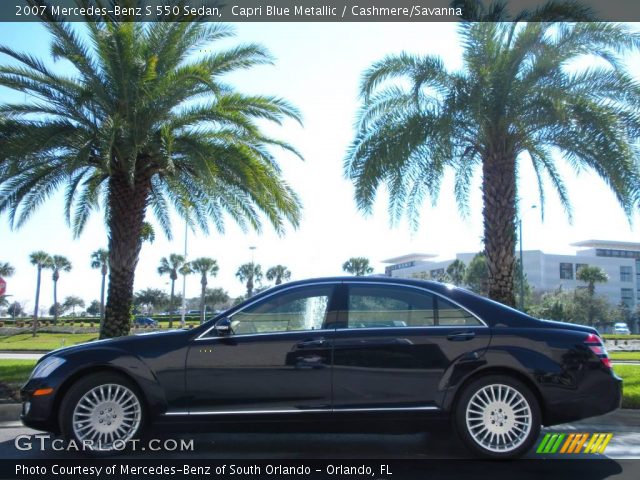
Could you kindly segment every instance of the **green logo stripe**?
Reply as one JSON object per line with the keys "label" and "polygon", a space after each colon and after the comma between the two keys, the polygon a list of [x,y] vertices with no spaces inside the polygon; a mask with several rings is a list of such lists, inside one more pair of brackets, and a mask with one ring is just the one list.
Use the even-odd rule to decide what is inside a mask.
{"label": "green logo stripe", "polygon": [[545,447],[551,437],[551,434],[548,433],[544,435],[544,436],[536,451],[536,453],[543,453]]}
{"label": "green logo stripe", "polygon": [[556,453],[560,446],[562,442],[562,440],[567,436],[564,434],[560,434],[557,439],[555,443],[551,449],[550,453]]}
{"label": "green logo stripe", "polygon": [[544,453],[550,453],[558,436],[558,434],[552,434],[552,435],[543,452]]}

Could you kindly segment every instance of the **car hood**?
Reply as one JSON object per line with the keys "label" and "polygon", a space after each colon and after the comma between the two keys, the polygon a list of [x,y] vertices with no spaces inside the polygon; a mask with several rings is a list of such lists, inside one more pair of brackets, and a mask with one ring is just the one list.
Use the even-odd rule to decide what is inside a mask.
{"label": "car hood", "polygon": [[92,350],[99,348],[116,348],[128,351],[132,348],[139,347],[141,343],[145,343],[149,341],[156,341],[165,338],[178,335],[184,335],[188,333],[188,330],[180,329],[175,330],[148,332],[114,338],[93,341],[65,347],[58,348],[44,355],[40,360],[41,361],[47,357],[56,356],[64,357],[69,354],[84,351],[90,352]]}

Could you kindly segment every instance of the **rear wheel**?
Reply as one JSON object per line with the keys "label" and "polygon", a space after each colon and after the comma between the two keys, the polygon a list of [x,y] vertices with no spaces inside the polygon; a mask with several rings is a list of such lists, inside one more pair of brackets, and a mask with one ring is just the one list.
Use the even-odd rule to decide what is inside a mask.
{"label": "rear wheel", "polygon": [[61,430],[67,440],[73,440],[80,446],[94,453],[115,453],[126,449],[128,442],[139,434],[142,426],[144,410],[142,398],[134,384],[125,377],[114,373],[105,372],[83,378],[74,384],[65,395],[61,407]]}
{"label": "rear wheel", "polygon": [[540,409],[536,398],[528,387],[518,380],[510,377],[492,375],[479,378],[468,385],[461,394],[454,413],[456,428],[463,442],[474,452],[483,456],[498,458],[510,458],[517,457],[527,452],[533,445],[539,436],[541,419]]}

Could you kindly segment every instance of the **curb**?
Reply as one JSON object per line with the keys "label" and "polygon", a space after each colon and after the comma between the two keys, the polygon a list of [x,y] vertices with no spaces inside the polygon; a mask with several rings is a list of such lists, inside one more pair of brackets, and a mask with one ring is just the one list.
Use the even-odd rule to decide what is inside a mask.
{"label": "curb", "polygon": [[18,421],[22,410],[22,405],[18,403],[12,403],[8,404],[0,404],[0,422],[13,422]]}

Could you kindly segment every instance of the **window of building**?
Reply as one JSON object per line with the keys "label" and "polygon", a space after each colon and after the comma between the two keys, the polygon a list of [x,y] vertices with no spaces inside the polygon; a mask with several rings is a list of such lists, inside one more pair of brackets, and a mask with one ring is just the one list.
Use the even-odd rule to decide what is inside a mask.
{"label": "window of building", "polygon": [[631,266],[620,266],[620,281],[623,282],[631,282],[632,280],[633,271]]}
{"label": "window of building", "polygon": [[573,271],[573,264],[571,263],[567,263],[561,262],[560,265],[560,279],[574,280],[572,279],[574,278]]}
{"label": "window of building", "polygon": [[627,307],[632,308],[634,307],[633,289],[631,288],[622,288],[621,291],[621,302],[625,304]]}

